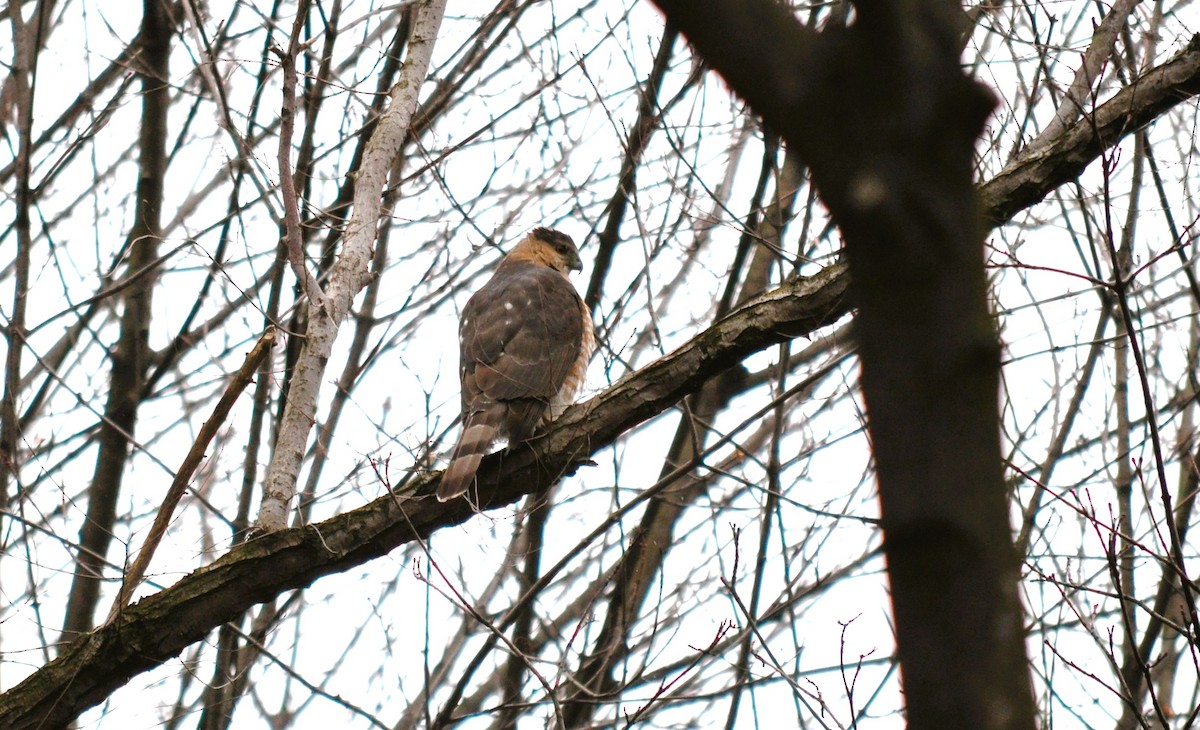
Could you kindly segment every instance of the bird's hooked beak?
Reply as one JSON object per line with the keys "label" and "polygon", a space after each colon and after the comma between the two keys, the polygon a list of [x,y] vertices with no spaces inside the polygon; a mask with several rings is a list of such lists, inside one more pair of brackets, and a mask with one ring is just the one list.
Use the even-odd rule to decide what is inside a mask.
{"label": "bird's hooked beak", "polygon": [[578,253],[572,253],[570,257],[567,259],[566,263],[568,271],[581,272],[582,270],[582,263]]}

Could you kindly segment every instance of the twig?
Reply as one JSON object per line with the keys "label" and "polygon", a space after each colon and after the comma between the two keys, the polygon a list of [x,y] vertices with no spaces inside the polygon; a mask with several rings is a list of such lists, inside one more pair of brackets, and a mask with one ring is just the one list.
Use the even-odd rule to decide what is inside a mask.
{"label": "twig", "polygon": [[128,603],[133,592],[140,583],[157,547],[164,535],[175,509],[186,490],[192,475],[204,458],[207,447],[225,420],[240,394],[251,381],[260,364],[269,354],[277,338],[276,329],[270,325],[245,359],[209,418],[201,427],[200,432],[175,476],[135,561],[126,573],[120,590],[109,613],[107,621],[111,622]]}
{"label": "twig", "polygon": [[314,307],[324,307],[324,292],[304,262],[297,195],[291,161],[292,140],[296,110],[295,88],[299,84],[294,61],[302,48],[298,38],[308,12],[303,11],[297,12],[286,53],[276,45],[270,49],[280,58],[283,75],[282,104],[279,133],[278,161],[281,193],[284,211],[285,243],[290,265],[298,281],[302,283],[305,292]]}

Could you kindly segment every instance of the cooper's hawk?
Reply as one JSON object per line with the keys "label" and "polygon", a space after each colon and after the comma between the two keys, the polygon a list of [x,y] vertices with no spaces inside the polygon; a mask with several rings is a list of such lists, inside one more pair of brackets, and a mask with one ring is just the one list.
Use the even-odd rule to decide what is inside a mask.
{"label": "cooper's hawk", "polygon": [[501,439],[513,444],[530,438],[538,429],[559,416],[581,387],[594,346],[594,332],[590,313],[568,278],[570,272],[582,269],[578,251],[571,237],[553,229],[535,228],[502,260],[491,279],[468,300],[460,321],[460,369],[463,429],[436,494],[444,502],[468,491],[482,458]]}

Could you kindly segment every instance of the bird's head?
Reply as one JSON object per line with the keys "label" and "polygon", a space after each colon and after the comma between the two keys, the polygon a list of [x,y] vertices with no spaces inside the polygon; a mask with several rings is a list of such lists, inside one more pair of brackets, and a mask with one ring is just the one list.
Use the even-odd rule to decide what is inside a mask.
{"label": "bird's head", "polygon": [[508,259],[529,261],[555,269],[565,276],[571,271],[581,271],[582,265],[577,247],[569,235],[553,229],[541,227],[532,230],[508,255]]}

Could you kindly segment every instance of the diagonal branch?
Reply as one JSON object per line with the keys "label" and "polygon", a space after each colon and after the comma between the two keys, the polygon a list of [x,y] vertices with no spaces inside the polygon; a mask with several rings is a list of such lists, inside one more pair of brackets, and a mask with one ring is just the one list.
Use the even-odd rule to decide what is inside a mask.
{"label": "diagonal branch", "polygon": [[[477,514],[470,505],[388,494],[365,506],[317,524],[278,531],[243,544],[213,564],[197,570],[173,586],[124,610],[115,621],[77,640],[56,659],[0,697],[0,728],[62,727],[136,675],[169,660],[211,630],[255,604],[308,585],[319,577],[350,569],[441,528],[467,521]],[[809,334],[849,313],[844,265],[838,264],[808,279],[795,281],[754,300],[692,339],[688,344],[626,378],[593,399],[566,412],[551,432],[531,445],[486,458],[478,474],[482,510],[506,505],[570,472],[630,428],[664,411],[709,378],[756,352],[788,338]],[[441,473],[424,475],[410,483],[410,493],[431,494]]]}
{"label": "diagonal branch", "polygon": [[1082,55],[1081,63],[1052,120],[1028,147],[1034,150],[1049,140],[1057,139],[1065,130],[1068,124],[1086,114],[1089,103],[1103,76],[1105,67],[1112,57],[1119,32],[1125,25],[1131,12],[1142,0],[1117,0],[1103,19],[1096,27],[1087,51]]}
{"label": "diagonal branch", "polygon": [[1134,80],[1070,127],[1057,138],[1045,142],[1035,150],[1028,151],[979,188],[985,214],[991,225],[1000,225],[1012,218],[1016,213],[1041,201],[1050,191],[1076,178],[1105,150],[1116,146],[1121,140],[1153,122],[1172,108],[1200,94],[1200,35],[1195,35],[1180,53]]}
{"label": "diagonal branch", "polygon": [[110,610],[109,622],[123,609],[141,582],[158,546],[166,532],[177,506],[190,485],[192,476],[203,460],[207,449],[242,392],[253,379],[255,373],[270,354],[276,338],[276,329],[271,325],[246,357],[242,366],[235,374],[209,419],[202,426],[200,432],[176,474],[162,502],[144,542],[133,563],[126,572],[117,596]]}

